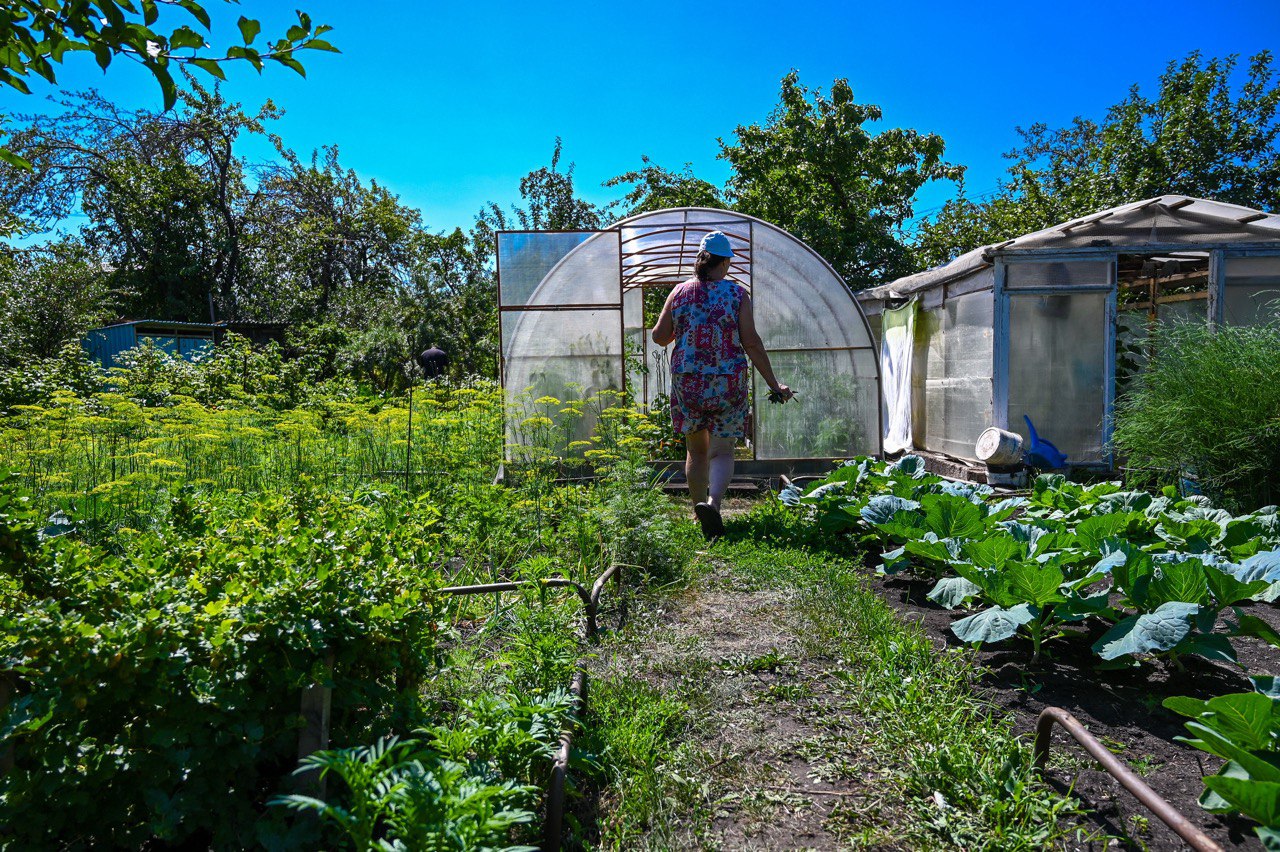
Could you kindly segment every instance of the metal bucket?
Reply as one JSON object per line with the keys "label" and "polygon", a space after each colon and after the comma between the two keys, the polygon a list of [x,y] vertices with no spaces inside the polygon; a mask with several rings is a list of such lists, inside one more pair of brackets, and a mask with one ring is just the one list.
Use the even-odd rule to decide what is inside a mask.
{"label": "metal bucket", "polygon": [[1021,435],[994,427],[985,430],[978,438],[975,447],[976,458],[990,466],[1009,466],[1018,464],[1022,461],[1023,440]]}

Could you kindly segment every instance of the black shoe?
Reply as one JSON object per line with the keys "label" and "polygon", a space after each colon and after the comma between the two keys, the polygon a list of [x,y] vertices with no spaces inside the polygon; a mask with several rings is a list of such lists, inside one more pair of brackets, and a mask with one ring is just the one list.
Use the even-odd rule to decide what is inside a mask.
{"label": "black shoe", "polygon": [[700,524],[705,539],[712,541],[723,536],[725,531],[723,521],[719,511],[708,503],[697,503],[694,508],[695,514]]}

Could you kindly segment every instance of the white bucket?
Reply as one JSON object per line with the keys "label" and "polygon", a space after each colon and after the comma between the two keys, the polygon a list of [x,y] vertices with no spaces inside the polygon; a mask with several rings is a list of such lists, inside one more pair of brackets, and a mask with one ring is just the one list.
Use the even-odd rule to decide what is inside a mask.
{"label": "white bucket", "polygon": [[985,430],[978,438],[975,447],[976,458],[989,465],[1000,466],[1015,465],[1021,463],[1023,439],[1021,435],[992,427]]}

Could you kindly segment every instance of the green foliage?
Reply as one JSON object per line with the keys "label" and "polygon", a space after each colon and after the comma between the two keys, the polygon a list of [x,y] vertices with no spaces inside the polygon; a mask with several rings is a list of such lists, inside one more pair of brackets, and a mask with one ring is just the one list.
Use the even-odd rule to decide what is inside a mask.
{"label": "green foliage", "polygon": [[735,210],[762,218],[797,235],[828,260],[854,289],[886,281],[915,270],[914,261],[901,239],[900,229],[912,216],[915,193],[930,180],[957,180],[964,170],[945,161],[942,137],[894,127],[873,134],[867,125],[883,118],[879,106],[857,104],[847,79],[834,80],[829,96],[805,88],[794,70],[783,78],[779,103],[764,125],[738,125],[732,145],[721,141],[721,155],[733,168],[726,193]]}
{"label": "green foliage", "polygon": [[[919,458],[909,455],[891,464],[861,458],[847,463],[804,493],[795,487],[782,492],[782,502],[806,513],[819,530],[854,533],[885,548],[882,572],[912,571],[937,580],[928,598],[950,610],[979,600],[986,608],[953,623],[952,632],[968,643],[1000,642],[1022,633],[1031,640],[1034,660],[1044,641],[1064,634],[1064,626],[1094,617],[1113,626],[1093,647],[1103,660],[1129,662],[1140,656],[1194,654],[1234,663],[1236,656],[1227,636],[1255,636],[1280,647],[1280,637],[1257,617],[1244,615],[1235,605],[1270,594],[1280,580],[1280,527],[1272,506],[1260,514],[1237,517],[1209,507],[1205,498],[1180,500],[1175,491],[1157,498],[1143,492],[1123,491],[1117,483],[1075,484],[1060,476],[1039,476],[1029,497],[994,501],[990,488],[951,482],[926,474]],[[1220,614],[1235,616],[1227,634],[1214,633]]]}
{"label": "green foliage", "polygon": [[47,404],[57,392],[64,391],[86,397],[105,389],[106,380],[97,363],[89,359],[86,352],[78,342],[71,342],[64,345],[52,359],[27,359],[11,367],[0,367],[0,415],[10,414],[17,406]]}
{"label": "green foliage", "polygon": [[687,559],[686,543],[678,534],[671,505],[660,488],[652,471],[647,468],[622,464],[613,471],[610,484],[598,511],[604,548],[611,561],[640,568],[650,578],[659,582],[669,582]]}
{"label": "green foliage", "polygon": [[0,315],[6,318],[0,329],[0,366],[14,367],[36,360],[55,358],[66,343],[79,341],[84,332],[107,318],[104,309],[109,297],[100,262],[81,241],[66,239],[42,247],[34,247],[14,253],[11,262],[0,262]]}
{"label": "green foliage", "polygon": [[488,244],[492,252],[494,231],[509,228],[536,230],[571,230],[600,228],[606,220],[608,212],[577,196],[573,176],[575,166],[571,163],[565,172],[559,169],[563,148],[562,140],[557,137],[549,165],[530,172],[520,180],[519,194],[524,206],[513,205],[509,212],[492,202],[478,214],[476,222],[476,241]]}
{"label": "green foliage", "polygon": [[1165,324],[1154,330],[1154,356],[1135,389],[1117,401],[1114,440],[1117,448],[1128,457],[1128,465],[1158,483],[1175,483],[1184,476],[1193,476],[1205,492],[1235,511],[1254,509],[1280,501],[1280,381],[1280,320],[1280,316],[1265,324],[1247,327],[1224,326],[1212,329],[1200,324]]}
{"label": "green foliage", "polygon": [[261,195],[251,192],[245,181],[249,166],[234,150],[241,137],[266,134],[266,124],[281,114],[270,102],[253,114],[191,80],[178,109],[169,113],[123,109],[94,91],[64,97],[56,114],[23,116],[28,125],[14,134],[9,144],[34,164],[32,173],[0,169],[0,188],[4,202],[34,230],[42,231],[73,213],[84,213],[83,240],[102,263],[98,275],[115,296],[101,310],[133,318],[209,321],[211,299],[219,303],[222,318],[241,318],[235,302],[252,277],[251,259],[272,225],[256,217],[263,204]]}
{"label": "green foliage", "polygon": [[462,850],[504,848],[510,851],[535,848],[508,846],[511,828],[532,822],[537,785],[552,758],[564,726],[570,722],[571,696],[561,690],[534,704],[518,706],[494,697],[468,703],[458,724],[433,728],[420,740],[383,739],[368,747],[318,752],[303,760],[298,773],[319,771],[320,777],[335,776],[344,782],[345,792],[323,800],[299,794],[279,797],[271,803],[314,814],[340,830],[355,850],[419,849]]}
{"label": "green foliage", "polygon": [[[435,383],[415,393],[412,469],[435,473],[404,478],[413,494],[387,483],[405,463],[407,411],[401,402],[335,396],[334,386],[311,387],[295,402],[282,385],[278,354],[235,341],[194,365],[142,346],[112,378],[115,390],[80,396],[63,389],[0,420],[0,444],[22,471],[0,483],[0,673],[18,692],[0,714],[0,748],[15,745],[16,766],[5,777],[0,845],[40,848],[72,842],[127,848],[159,843],[217,848],[333,848],[345,836],[417,848],[491,847],[519,836],[544,780],[551,748],[570,719],[565,689],[581,655],[581,605],[575,596],[533,582],[554,575],[589,583],[615,557],[642,567],[625,576],[671,578],[688,557],[687,536],[647,477],[620,462],[633,454],[626,410],[601,418],[603,462],[614,472],[608,486],[553,488],[544,476],[492,485],[504,438],[501,393],[491,385],[457,388]],[[322,802],[294,798],[292,805],[320,813],[327,831],[264,804],[288,789],[301,725],[298,691],[313,684],[333,687],[332,753],[318,756],[304,768],[326,768],[351,783]],[[440,585],[498,580],[530,581],[520,594],[499,599],[437,597]],[[69,803],[65,819],[33,816],[49,799]],[[385,738],[416,730],[417,740],[398,751]],[[379,484],[359,488],[353,474]]]}
{"label": "green foliage", "polygon": [[1250,58],[1245,78],[1236,73],[1237,57],[1204,59],[1198,51],[1169,64],[1160,81],[1160,91],[1153,99],[1143,95],[1135,84],[1124,100],[1108,109],[1102,123],[1078,116],[1068,128],[1052,129],[1041,123],[1019,131],[1023,146],[1006,155],[1012,162],[1006,178],[991,197],[970,199],[963,192],[918,229],[916,252],[924,267],[945,263],[963,252],[1126,203],[1170,193],[1206,198],[1267,210],[1280,209],[1280,122],[1277,118],[1280,90],[1271,53],[1264,51]]}
{"label": "green foliage", "polygon": [[693,175],[690,163],[686,163],[681,172],[668,171],[644,156],[642,160],[643,166],[639,169],[623,173],[606,181],[603,186],[615,187],[629,184],[633,185],[621,201],[626,216],[672,208],[685,207],[721,208],[725,206],[724,198],[719,188]]}
{"label": "green foliage", "polygon": [[1206,789],[1200,800],[1203,807],[1215,813],[1240,813],[1258,823],[1254,830],[1268,850],[1280,843],[1280,701],[1274,693],[1274,678],[1254,678],[1255,692],[1223,695],[1205,701],[1184,697],[1166,698],[1164,706],[1193,720],[1185,724],[1191,736],[1178,739],[1227,761],[1218,774],[1204,778]]}
{"label": "green foliage", "polygon": [[[92,0],[12,0],[4,12],[2,45],[9,59],[0,74],[0,82],[24,94],[32,93],[27,82],[34,74],[55,85],[57,81],[55,65],[60,65],[68,52],[89,51],[104,72],[115,58],[123,56],[141,63],[160,85],[166,110],[174,105],[177,95],[171,67],[184,65],[197,68],[219,79],[226,79],[220,64],[233,61],[245,61],[261,73],[265,61],[276,62],[305,76],[305,70],[295,55],[302,50],[337,51],[321,37],[333,28],[313,25],[308,15],[297,11],[297,23],[264,49],[252,47],[262,27],[257,20],[240,17],[239,26],[243,44],[230,46],[221,58],[200,52],[210,47],[192,22],[208,33],[212,23],[204,2],[185,0],[176,3],[165,0]],[[164,11],[183,9],[185,21],[168,32],[158,28]],[[176,24],[166,13],[164,24]]]}
{"label": "green foliage", "polygon": [[[78,836],[98,845],[135,846],[152,837],[178,842],[204,836],[218,846],[244,845],[264,797],[278,785],[297,751],[297,692],[309,682],[334,684],[333,730],[340,742],[419,722],[418,686],[436,666],[436,610],[431,591],[439,585],[437,516],[426,503],[407,508],[375,493],[322,497],[305,489],[290,496],[204,500],[181,494],[156,530],[119,537],[108,550],[67,535],[48,539],[31,554],[28,521],[4,521],[20,547],[8,549],[0,571],[20,591],[0,615],[0,656],[4,673],[20,682],[20,697],[4,712],[6,739],[17,744],[17,766],[6,775],[3,799],[10,842],[23,846],[49,846],[58,838]],[[50,798],[68,804],[58,821],[40,816]]]}

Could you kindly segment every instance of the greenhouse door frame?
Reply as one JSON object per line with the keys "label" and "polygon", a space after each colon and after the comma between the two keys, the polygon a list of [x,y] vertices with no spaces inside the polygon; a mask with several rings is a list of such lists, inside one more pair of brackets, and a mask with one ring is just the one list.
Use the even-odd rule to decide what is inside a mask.
{"label": "greenhouse door frame", "polygon": [[[1063,296],[1086,293],[1100,293],[1105,295],[1104,323],[1104,369],[1102,389],[1103,417],[1099,432],[1102,459],[1096,462],[1071,462],[1070,467],[1088,469],[1112,469],[1115,463],[1112,441],[1116,382],[1117,288],[1117,249],[1109,248],[1101,251],[1052,252],[1028,250],[1024,253],[1011,253],[994,257],[993,308],[994,312],[993,369],[993,425],[1004,430],[1010,430],[1009,412],[1011,333],[1011,300],[1012,296],[1056,295]],[[1106,284],[1024,287],[1008,288],[1007,277],[1009,267],[1021,264],[1067,263],[1088,261],[1108,263],[1108,279]]]}
{"label": "greenhouse door frame", "polygon": [[[571,229],[549,230],[527,229],[502,229],[495,232],[495,266],[498,313],[498,340],[499,378],[501,387],[506,391],[507,375],[507,361],[504,342],[504,315],[508,313],[516,314],[535,311],[593,311],[605,313],[613,310],[617,315],[623,349],[620,361],[619,386],[623,393],[627,393],[625,320],[623,308],[621,245],[621,232],[617,229]],[[519,234],[548,235],[583,234],[589,237],[613,232],[619,240],[618,295],[616,302],[604,303],[560,303],[544,305],[532,305],[526,304],[504,305],[501,268],[501,236]]]}

